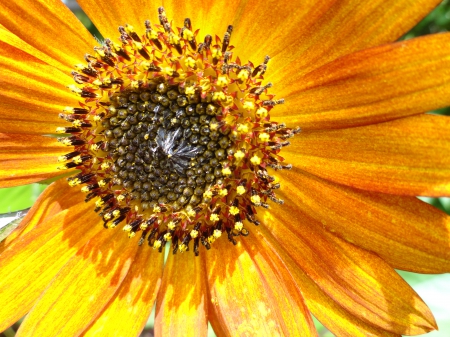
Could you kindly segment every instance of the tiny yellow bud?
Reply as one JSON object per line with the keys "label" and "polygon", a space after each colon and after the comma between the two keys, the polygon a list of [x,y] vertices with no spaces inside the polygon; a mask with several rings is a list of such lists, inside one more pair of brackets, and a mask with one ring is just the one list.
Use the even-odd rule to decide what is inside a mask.
{"label": "tiny yellow bud", "polygon": [[243,186],[238,186],[236,190],[237,194],[239,195],[243,195],[246,191],[245,187]]}
{"label": "tiny yellow bud", "polygon": [[239,209],[237,207],[233,206],[231,206],[229,210],[229,213],[233,215],[239,214]]}
{"label": "tiny yellow bud", "polygon": [[264,132],[259,134],[259,138],[262,142],[266,142],[270,139],[270,135]]}
{"label": "tiny yellow bud", "polygon": [[263,118],[267,117],[268,113],[267,109],[263,107],[260,107],[256,112],[256,116],[259,118]]}
{"label": "tiny yellow bud", "polygon": [[261,159],[258,155],[254,154],[250,160],[253,165],[259,165],[261,163]]}
{"label": "tiny yellow bud", "polygon": [[215,222],[219,221],[219,216],[216,214],[211,214],[210,217],[210,221]]}
{"label": "tiny yellow bud", "polygon": [[191,230],[190,234],[191,238],[195,239],[198,235],[199,233],[198,231],[193,229],[194,230]]}
{"label": "tiny yellow bud", "polygon": [[245,157],[245,153],[243,151],[239,150],[234,154],[234,158],[235,157],[237,161],[241,160]]}

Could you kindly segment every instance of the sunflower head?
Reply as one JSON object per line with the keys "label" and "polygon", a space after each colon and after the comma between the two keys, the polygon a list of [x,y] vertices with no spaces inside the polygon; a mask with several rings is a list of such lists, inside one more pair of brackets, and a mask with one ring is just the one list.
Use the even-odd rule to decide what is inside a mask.
{"label": "sunflower head", "polygon": [[198,256],[200,243],[208,249],[215,240],[225,234],[230,242],[236,244],[235,237],[249,235],[243,221],[258,225],[255,207],[268,207],[267,200],[283,204],[274,191],[281,186],[268,170],[291,169],[291,165],[285,164],[279,152],[299,130],[270,120],[270,111],[285,101],[268,92],[273,84],[263,82],[269,60],[268,56],[257,66],[249,61],[245,63],[233,54],[234,47],[230,44],[233,27],[229,25],[223,38],[206,35],[202,42],[198,42],[199,30],[193,29],[190,18],[185,19],[182,28],[173,28],[166,16],[164,9],[159,7],[159,24],[152,25],[147,19],[144,34],[138,34],[131,25],[119,26],[120,38],[116,41],[106,39],[102,45],[94,48],[94,53],[85,55],[86,63],[78,64],[72,73],[75,83],[67,87],[80,98],[79,107],[67,107],[59,116],[72,124],[56,130],[67,135],[58,139],[62,143],[72,147],[72,151],[58,158],[62,164],[59,169],[78,168],[80,173],[67,179],[70,186],[83,185],[81,190],[86,193],[86,201],[95,198],[95,210],[102,217],[105,227],[112,228],[122,224],[130,239],[140,233],[139,245],[147,241],[149,245],[161,251],[167,241],[172,241],[173,253],[189,250],[189,244],[193,240],[193,251]]}

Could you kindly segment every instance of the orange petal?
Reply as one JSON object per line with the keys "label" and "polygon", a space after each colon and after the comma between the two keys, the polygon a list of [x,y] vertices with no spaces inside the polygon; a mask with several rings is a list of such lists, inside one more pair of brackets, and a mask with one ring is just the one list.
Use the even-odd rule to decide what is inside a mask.
{"label": "orange petal", "polygon": [[52,279],[74,254],[90,239],[103,230],[99,220],[92,221],[93,212],[91,210],[92,205],[81,203],[67,210],[62,211],[49,220],[41,223],[32,230],[16,239],[7,246],[0,256],[0,302],[9,304],[0,307],[0,331],[3,331],[27,313]]}
{"label": "orange petal", "polygon": [[[68,74],[73,70],[72,66],[67,65],[63,64],[44,53],[32,46],[27,43],[12,33],[1,26],[0,29],[0,41],[1,45],[6,44],[19,50],[24,52],[33,57],[49,65],[53,66],[62,72]],[[6,52],[2,47],[2,55]]]}
{"label": "orange petal", "polygon": [[76,97],[64,86],[73,82],[70,77],[30,55],[14,47],[0,42],[2,50],[0,57],[0,66],[2,70],[2,86],[0,106],[0,132],[21,133],[54,133],[57,126],[67,126],[67,122],[58,118],[58,113],[66,106],[79,106]]}
{"label": "orange petal", "polygon": [[83,202],[85,197],[85,195],[79,189],[70,187],[65,179],[60,179],[49,185],[38,198],[16,229],[3,241],[0,244],[0,254],[2,251],[2,247],[5,246],[19,236],[23,235],[31,230],[41,223],[50,219],[61,211]]}
{"label": "orange petal", "polygon": [[188,253],[173,255],[170,251],[165,267],[160,291],[159,291],[157,300],[155,324],[155,334],[158,336],[207,336],[207,304],[208,302],[205,265],[204,256],[194,257],[192,253]]}
{"label": "orange petal", "polygon": [[251,235],[262,235],[262,238],[258,240],[263,250],[272,251],[276,252],[280,264],[284,264],[289,271],[297,286],[301,291],[307,306],[318,320],[327,327],[337,336],[360,337],[373,336],[400,337],[400,335],[383,330],[365,322],[350,313],[338,304],[340,303],[331,298],[323,291],[320,288],[313,279],[312,279],[296,265],[295,261],[284,251],[284,240],[278,241],[272,236],[268,230],[261,226],[253,230]]}
{"label": "orange petal", "polygon": [[[257,21],[249,22],[248,29],[243,31],[254,41],[247,44],[247,48],[253,48],[258,51],[258,58],[262,57],[267,53],[275,58],[269,63],[270,69],[267,73],[267,80],[285,84],[287,89],[293,83],[298,83],[299,77],[323,65],[353,52],[395,41],[417,24],[427,14],[442,1],[438,0],[417,0],[413,2],[405,0],[386,1],[382,0],[362,1],[349,0],[335,1],[322,1],[308,0],[296,5],[298,9],[284,12],[283,3],[277,6],[262,6],[248,7],[252,11],[268,12]],[[260,39],[256,38],[258,28]],[[272,20],[276,21],[277,25],[272,25]],[[266,30],[260,28],[269,26]],[[273,38],[277,39],[275,44]]]}
{"label": "orange petal", "polygon": [[[265,224],[296,263],[298,268],[302,269],[325,293],[350,313],[369,324],[394,333],[411,335],[429,332],[437,327],[430,310],[409,285],[385,262],[374,254],[344,241],[334,236],[310,223],[308,218],[295,212],[295,207],[276,207],[273,211],[267,211],[263,218]],[[283,224],[289,227],[289,231]]]}
{"label": "orange petal", "polygon": [[8,187],[21,185],[39,181],[62,174],[62,172],[55,169],[60,165],[57,161],[58,156],[62,155],[69,152],[67,147],[57,142],[56,138],[32,135],[10,134],[0,134],[0,187]]}
{"label": "orange petal", "polygon": [[[268,268],[261,272],[253,260],[250,252],[245,249],[244,245],[239,242],[234,246],[222,238],[214,243],[209,251],[205,253],[209,287],[211,296],[210,300],[214,318],[211,322],[215,330],[224,332],[226,336],[282,336],[292,323],[289,319],[290,311],[283,316],[276,304],[278,299],[269,286],[274,284],[264,279]],[[300,329],[304,322],[304,318],[300,318],[302,323],[296,328]],[[284,302],[281,307],[287,308]],[[284,318],[288,318],[288,322],[284,322]],[[293,306],[300,304],[292,303]]]}
{"label": "orange petal", "polygon": [[134,260],[138,246],[127,239],[121,230],[103,230],[86,244],[60,271],[55,277],[27,316],[20,327],[17,336],[77,336],[82,333],[101,312],[108,303],[123,281]]}
{"label": "orange petal", "polygon": [[294,163],[296,167],[332,181],[361,189],[393,194],[406,195],[441,196],[450,194],[450,157],[446,153],[450,147],[450,118],[442,116],[430,115],[421,115],[368,126],[319,132],[302,132],[283,153],[283,157],[289,162]]}
{"label": "orange petal", "polygon": [[90,52],[97,43],[93,37],[69,9],[60,1],[49,1],[39,0],[33,1],[20,0],[16,1],[2,1],[0,5],[0,21],[5,28],[27,43],[64,65],[69,66],[82,62],[85,52]]}
{"label": "orange petal", "polygon": [[286,202],[280,211],[285,212],[289,208],[292,212],[313,218],[316,226],[326,229],[338,236],[365,249],[375,252],[395,268],[424,273],[442,273],[450,271],[450,216],[423,202],[413,197],[403,197],[362,191],[328,182],[307,174],[285,172],[281,181],[282,189],[280,195]]}
{"label": "orange petal", "polygon": [[[139,248],[135,259],[128,273],[114,297],[92,324],[82,335],[83,337],[92,336],[110,336],[112,335],[124,337],[128,336],[133,337],[137,336],[142,332],[150,314],[160,286],[162,275],[164,254],[161,254],[148,247]],[[131,240],[129,244],[134,244]]]}
{"label": "orange petal", "polygon": [[276,310],[282,324],[283,331],[285,335],[298,336],[317,336],[317,332],[308,309],[305,304],[301,293],[285,266],[279,258],[278,252],[267,249],[267,246],[262,243],[263,237],[259,235],[250,235],[248,238],[242,239],[242,244],[257,266],[262,277],[262,279],[270,289],[273,295],[272,307]]}
{"label": "orange petal", "polygon": [[277,106],[273,114],[279,117],[289,115],[287,122],[308,129],[341,128],[378,123],[443,107],[450,105],[450,33],[427,36],[370,49],[348,55],[326,65],[300,78],[296,78],[293,83],[283,82],[284,90],[278,93],[281,97],[286,96],[288,104]]}

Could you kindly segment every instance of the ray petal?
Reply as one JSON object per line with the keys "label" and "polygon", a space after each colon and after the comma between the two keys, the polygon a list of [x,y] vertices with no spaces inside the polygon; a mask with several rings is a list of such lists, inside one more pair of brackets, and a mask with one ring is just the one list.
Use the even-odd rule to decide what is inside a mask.
{"label": "ray petal", "polygon": [[0,244],[0,254],[4,248],[4,247],[16,238],[30,231],[42,222],[47,221],[60,212],[73,206],[83,202],[85,195],[75,188],[70,187],[65,179],[59,179],[51,184],[45,189],[34,203],[31,208],[15,230],[3,241]]}
{"label": "ray petal", "polygon": [[207,336],[207,324],[208,320],[207,305],[208,300],[205,273],[205,262],[203,256],[195,257],[187,253],[174,255],[169,252],[168,259],[164,269],[163,279],[157,301],[155,324],[155,334],[159,336]]}
{"label": "ray petal", "polygon": [[368,324],[393,333],[411,335],[422,334],[437,328],[432,314],[426,305],[408,284],[384,261],[376,255],[342,240],[315,226],[311,226],[306,217],[297,218],[297,213],[285,211],[274,213],[270,211],[263,216],[264,223],[279,242],[283,242],[283,247],[294,260],[299,268],[305,273],[330,297],[346,310]]}
{"label": "ray petal", "polygon": [[77,251],[85,245],[87,241],[104,229],[97,221],[92,221],[91,205],[82,203],[59,213],[49,220],[41,223],[9,244],[0,256],[0,297],[1,303],[9,303],[0,307],[0,331],[4,330],[26,314],[30,309],[52,279]]}
{"label": "ray petal", "polygon": [[164,255],[152,250],[148,247],[141,247],[138,251],[135,259],[128,273],[114,297],[92,324],[82,335],[83,337],[98,336],[136,337],[142,332],[150,314],[158,292],[160,287],[163,267],[163,259]]}
{"label": "ray petal", "polygon": [[414,197],[406,197],[363,191],[335,184],[305,173],[286,173],[282,181],[283,190],[280,196],[286,200],[285,206],[276,208],[280,212],[279,217],[285,215],[287,220],[293,217],[288,214],[298,214],[298,222],[304,216],[312,217],[318,227],[329,231],[342,238],[363,248],[374,252],[396,268],[421,273],[442,273],[450,271],[450,216],[423,202]]}
{"label": "ray petal", "polygon": [[[134,260],[138,245],[131,244],[121,230],[103,230],[93,238],[69,260],[54,278],[21,325],[16,336],[76,336],[82,333],[94,320],[108,303],[121,284]],[[78,301],[74,301],[75,297]]]}
{"label": "ray petal", "polygon": [[[292,323],[289,319],[290,313],[289,311],[283,315],[276,304],[278,292],[274,294],[271,289],[272,281],[266,281],[263,276],[267,273],[274,273],[268,269],[259,270],[258,266],[252,259],[251,254],[239,241],[235,247],[225,240],[217,240],[206,254],[206,266],[211,297],[211,304],[209,308],[213,310],[213,318],[211,322],[216,330],[224,332],[225,336],[256,336],[260,335],[281,336],[287,332]],[[302,322],[296,329],[304,328],[306,319],[300,318]],[[294,307],[302,303],[291,303]],[[290,290],[295,293],[295,288]],[[290,291],[285,291],[288,296]],[[307,333],[312,332],[305,329]]]}
{"label": "ray petal", "polygon": [[2,1],[0,4],[0,21],[5,28],[30,45],[62,64],[68,66],[79,63],[82,60],[85,53],[91,51],[93,47],[96,43],[93,37],[69,9],[60,0],[52,0],[48,1],[40,0],[33,1],[19,0],[17,1]]}
{"label": "ray petal", "polygon": [[11,134],[0,134],[0,151],[1,155],[0,164],[0,187],[8,187],[22,185],[44,180],[61,174],[62,173],[56,169],[58,165],[57,157],[68,152],[67,147],[57,142],[55,138],[33,135]]}
{"label": "ray petal", "polygon": [[346,129],[330,130],[322,132],[305,132],[299,135],[283,153],[283,157],[289,162],[294,163],[296,167],[331,181],[361,189],[392,194],[416,196],[441,196],[450,195],[450,157],[446,153],[450,147],[450,118],[444,116],[430,115],[420,115],[373,125]]}
{"label": "ray petal", "polygon": [[377,123],[420,113],[450,105],[450,38],[450,34],[435,34],[360,51],[335,60],[302,77],[282,82],[284,89],[277,92],[281,97],[285,97],[288,103],[274,108],[274,116],[289,116],[288,122],[300,126],[304,129],[335,129]]}

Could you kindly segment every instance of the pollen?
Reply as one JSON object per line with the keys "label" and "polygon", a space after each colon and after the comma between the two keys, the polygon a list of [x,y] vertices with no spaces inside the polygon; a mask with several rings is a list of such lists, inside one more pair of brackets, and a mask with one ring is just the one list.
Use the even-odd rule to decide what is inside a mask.
{"label": "pollen", "polygon": [[161,252],[170,243],[173,253],[191,251],[198,256],[201,249],[208,250],[215,241],[226,236],[232,244],[237,244],[236,237],[248,235],[247,223],[258,225],[257,207],[269,207],[268,201],[283,204],[274,191],[281,186],[271,172],[291,168],[280,155],[282,148],[289,145],[288,139],[300,131],[270,120],[270,112],[285,101],[268,92],[273,83],[262,84],[268,67],[269,56],[256,66],[251,61],[241,61],[231,43],[233,27],[227,26],[223,39],[209,35],[202,36],[199,30],[193,28],[190,20],[186,19],[182,28],[174,27],[162,7],[158,9],[158,22],[154,24],[147,20],[141,29],[126,25],[119,27],[119,40],[107,39],[91,53],[85,54],[85,64],[77,64],[72,73],[74,82],[66,87],[80,99],[77,107],[65,107],[59,117],[70,123],[65,127],[58,127],[56,132],[64,135],[57,140],[72,149],[66,154],[57,158],[62,164],[59,169],[77,168],[79,172],[68,179],[69,185],[82,190],[86,195],[85,201],[95,200],[93,210],[98,213],[106,228],[115,228],[120,224],[130,239],[140,245],[145,243]]}

